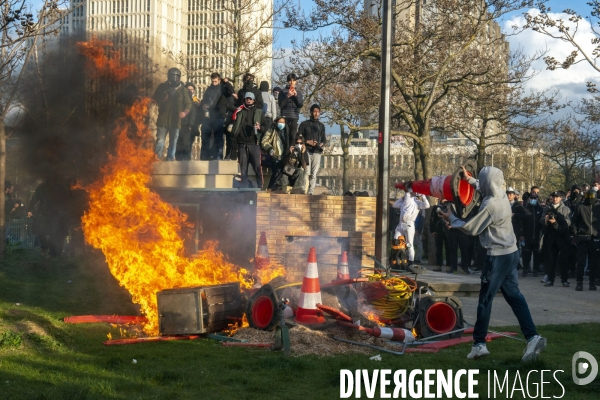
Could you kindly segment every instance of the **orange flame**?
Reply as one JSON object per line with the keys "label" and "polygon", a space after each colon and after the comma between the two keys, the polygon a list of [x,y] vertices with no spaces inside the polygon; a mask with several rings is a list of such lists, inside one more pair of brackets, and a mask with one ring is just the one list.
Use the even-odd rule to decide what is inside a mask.
{"label": "orange flame", "polygon": [[385,326],[385,324],[381,322],[379,317],[375,312],[371,311],[365,311],[367,312],[363,312],[363,313],[367,319],[375,323],[379,326]]}
{"label": "orange flame", "polygon": [[145,122],[150,99],[144,97],[126,110],[126,116],[117,120],[117,126],[114,132],[117,138],[116,155],[110,157],[108,164],[101,169],[103,177],[86,188],[90,197],[89,209],[82,219],[83,228],[87,242],[104,253],[111,272],[132,295],[133,301],[140,305],[148,320],[143,330],[149,335],[156,335],[158,331],[158,316],[156,300],[156,292],[166,289],[181,287],[189,287],[239,281],[244,289],[254,284],[247,270],[237,267],[226,261],[224,255],[216,250],[217,243],[207,242],[205,248],[190,259],[183,255],[184,243],[180,234],[182,226],[186,224],[187,216],[171,205],[161,200],[159,196],[148,188],[154,155],[152,148],[153,133],[149,131]]}
{"label": "orange flame", "polygon": [[263,285],[268,283],[277,277],[281,276],[285,277],[287,272],[284,266],[275,262],[268,260],[264,260],[267,262],[259,263],[255,263],[255,268],[252,276],[256,277],[258,285]]}
{"label": "orange flame", "polygon": [[105,50],[105,48],[112,48],[113,44],[111,41],[98,39],[94,37],[87,42],[77,42],[76,45],[79,52],[88,58],[88,69],[91,70],[94,77],[107,79],[116,82],[120,82],[137,72],[137,67],[133,64],[124,64],[121,59],[121,52],[116,50]]}

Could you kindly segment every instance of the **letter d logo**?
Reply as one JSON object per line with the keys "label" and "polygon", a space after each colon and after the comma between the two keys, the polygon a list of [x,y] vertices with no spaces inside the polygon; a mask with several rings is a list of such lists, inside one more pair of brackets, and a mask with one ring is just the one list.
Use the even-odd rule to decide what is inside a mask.
{"label": "letter d logo", "polygon": [[[572,359],[572,376],[573,380],[576,385],[586,385],[592,382],[596,377],[598,373],[598,364],[595,358],[589,353],[582,351],[578,351],[580,352],[575,353]],[[589,375],[585,378],[579,378],[577,374],[582,375],[588,371],[590,371]],[[579,359],[585,359],[587,362],[580,361],[578,362]]]}

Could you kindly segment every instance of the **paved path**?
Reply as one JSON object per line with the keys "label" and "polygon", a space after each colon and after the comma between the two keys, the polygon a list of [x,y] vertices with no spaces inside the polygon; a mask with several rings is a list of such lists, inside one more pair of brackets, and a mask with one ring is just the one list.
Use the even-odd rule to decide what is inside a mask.
{"label": "paved path", "polygon": [[[523,278],[519,276],[519,286],[528,303],[531,312],[536,325],[563,324],[590,322],[600,323],[600,291],[589,291],[587,277],[584,282],[584,292],[575,292],[575,280],[571,280],[571,287],[565,288],[558,282],[558,286],[550,287],[544,287],[540,281],[541,277],[530,276]],[[510,307],[501,295],[495,298],[493,305],[490,326],[518,325],[518,321],[514,316]],[[441,272],[432,272],[431,267],[426,266],[430,272],[420,276],[420,279],[436,281],[472,283],[477,282],[479,275],[451,275]],[[474,324],[476,319],[477,295],[467,297],[459,297],[462,303],[464,318],[470,323]]]}

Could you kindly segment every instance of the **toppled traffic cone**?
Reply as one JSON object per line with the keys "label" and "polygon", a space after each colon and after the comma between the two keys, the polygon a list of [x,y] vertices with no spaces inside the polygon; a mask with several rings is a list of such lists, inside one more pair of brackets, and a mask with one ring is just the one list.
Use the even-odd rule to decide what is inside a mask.
{"label": "toppled traffic cone", "polygon": [[350,279],[350,277],[348,265],[348,258],[347,253],[345,250],[339,258],[337,273],[336,279],[332,282],[346,280]]}
{"label": "toppled traffic cone", "polygon": [[389,340],[392,341],[410,343],[415,341],[415,337],[411,331],[406,329],[400,328],[378,327],[371,328],[359,326],[352,323],[348,322],[338,319],[338,323],[345,326],[362,331],[366,333],[371,336]]}
{"label": "toppled traffic cone", "polygon": [[322,303],[320,285],[318,277],[318,270],[316,254],[316,248],[310,247],[306,272],[303,280],[295,318],[296,322],[304,324],[321,324],[325,322],[322,312],[315,305]]}
{"label": "toppled traffic cone", "polygon": [[266,237],[266,232],[262,231],[261,234],[255,258],[255,269],[261,269],[269,265],[270,261]]}

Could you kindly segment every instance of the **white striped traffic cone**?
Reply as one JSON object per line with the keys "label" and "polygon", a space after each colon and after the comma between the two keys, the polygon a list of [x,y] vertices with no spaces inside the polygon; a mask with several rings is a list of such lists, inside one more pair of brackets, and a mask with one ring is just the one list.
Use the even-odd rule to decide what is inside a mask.
{"label": "white striped traffic cone", "polygon": [[350,277],[348,265],[348,258],[347,253],[345,250],[340,257],[339,259],[336,279],[333,281],[338,281],[343,280],[350,279]]}
{"label": "white striped traffic cone", "polygon": [[318,270],[316,252],[315,248],[311,246],[309,253],[307,267],[305,275],[303,279],[295,320],[299,323],[306,324],[321,324],[325,322],[322,312],[315,306],[321,303],[321,298],[320,285],[318,277]]}
{"label": "white striped traffic cone", "polygon": [[262,231],[261,234],[255,258],[255,269],[261,269],[269,265],[270,259],[267,244],[266,236],[266,232]]}

